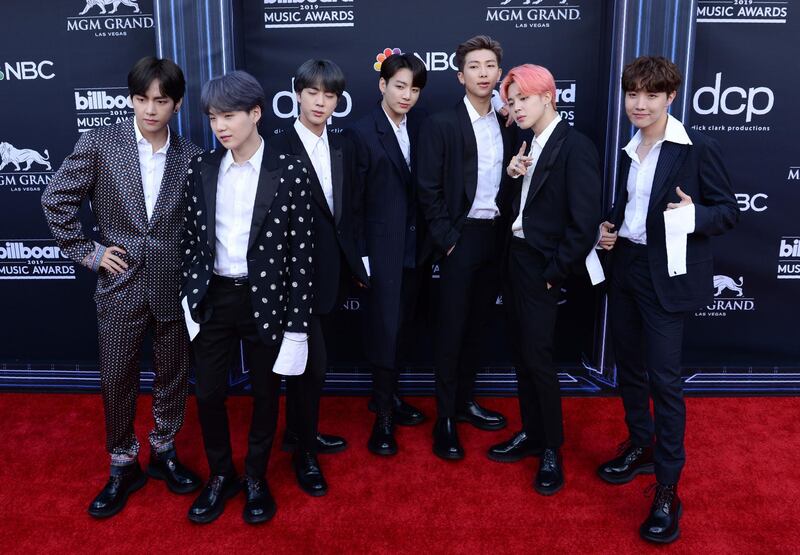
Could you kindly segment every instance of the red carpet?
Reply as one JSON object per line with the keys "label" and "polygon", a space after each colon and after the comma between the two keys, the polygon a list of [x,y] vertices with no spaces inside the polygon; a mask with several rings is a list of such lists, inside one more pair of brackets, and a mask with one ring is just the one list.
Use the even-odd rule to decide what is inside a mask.
{"label": "red carpet", "polygon": [[[565,400],[567,442],[564,451],[567,485],[555,498],[540,497],[530,487],[536,460],[513,464],[492,463],[483,455],[488,446],[507,437],[508,431],[482,432],[463,425],[459,431],[468,456],[460,463],[437,460],[430,451],[431,420],[418,428],[399,428],[400,455],[389,459],[374,457],[364,447],[373,421],[364,398],[325,398],[322,410],[322,430],[347,436],[351,446],[342,454],[320,457],[331,491],[323,498],[309,498],[296,487],[288,455],[275,449],[270,466],[270,485],[279,507],[276,517],[266,525],[251,528],[241,521],[242,497],[231,501],[221,519],[205,527],[190,525],[185,516],[193,498],[170,495],[163,484],[154,480],[131,497],[124,511],[108,521],[95,521],[86,514],[86,506],[106,480],[106,459],[103,451],[102,410],[100,395],[0,394],[0,447],[4,454],[0,469],[0,547],[3,553],[144,552],[232,552],[237,551],[355,553],[480,553],[499,552],[638,553],[655,549],[638,538],[637,529],[650,504],[642,494],[652,477],[640,477],[626,486],[607,486],[594,476],[595,467],[625,435],[620,402],[617,398],[569,398]],[[685,505],[681,539],[666,550],[683,553],[798,553],[800,474],[797,470],[800,441],[800,398],[689,398],[688,405],[687,465],[680,491]],[[182,458],[205,475],[206,471],[193,398],[178,445]],[[237,464],[241,470],[250,399],[233,397],[230,402]],[[510,416],[512,430],[519,426],[516,399],[486,399],[485,404]],[[141,396],[139,437],[146,442],[150,398]],[[425,398],[414,400],[431,416],[434,401]]]}

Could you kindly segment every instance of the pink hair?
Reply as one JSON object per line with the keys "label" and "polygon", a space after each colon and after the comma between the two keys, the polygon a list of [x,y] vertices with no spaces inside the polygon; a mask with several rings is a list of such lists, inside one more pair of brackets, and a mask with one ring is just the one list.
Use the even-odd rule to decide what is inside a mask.
{"label": "pink hair", "polygon": [[508,102],[508,90],[512,82],[517,84],[522,94],[527,95],[541,95],[547,92],[551,92],[551,103],[553,108],[556,109],[556,90],[554,77],[548,69],[542,66],[531,64],[524,64],[515,67],[509,71],[501,83],[500,88],[500,95],[504,102]]}

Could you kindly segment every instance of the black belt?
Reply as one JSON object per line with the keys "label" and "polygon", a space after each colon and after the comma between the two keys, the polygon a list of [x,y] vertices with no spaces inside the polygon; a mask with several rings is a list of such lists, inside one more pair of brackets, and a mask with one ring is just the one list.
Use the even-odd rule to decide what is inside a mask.
{"label": "black belt", "polygon": [[492,219],[474,218],[467,217],[465,220],[465,225],[475,225],[492,226],[496,225],[497,218]]}
{"label": "black belt", "polygon": [[222,285],[233,286],[237,287],[249,285],[248,276],[234,277],[230,277],[213,274],[212,277],[212,282],[216,282]]}

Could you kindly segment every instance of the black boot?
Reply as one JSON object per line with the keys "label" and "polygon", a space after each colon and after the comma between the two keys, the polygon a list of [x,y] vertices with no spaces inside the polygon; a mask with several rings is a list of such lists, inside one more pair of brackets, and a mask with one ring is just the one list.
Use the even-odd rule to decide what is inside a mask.
{"label": "black boot", "polygon": [[456,420],[460,422],[468,422],[478,429],[489,431],[499,430],[506,426],[506,419],[501,413],[481,407],[476,401],[473,400],[468,402],[457,411]]}
{"label": "black boot", "polygon": [[457,431],[455,419],[451,418],[443,418],[439,417],[434,427],[433,432],[433,451],[435,455],[446,460],[459,460],[464,458],[464,452],[457,435]]}
{"label": "black boot", "polygon": [[367,445],[369,451],[374,454],[388,456],[396,454],[398,450],[394,435],[394,425],[393,410],[378,411],[373,427],[372,432]]}
{"label": "black boot", "polygon": [[619,445],[617,457],[600,465],[597,470],[598,476],[606,482],[617,485],[631,482],[638,474],[650,474],[654,473],[653,451],[652,446],[642,447],[633,445],[630,439]]}
{"label": "black boot", "polygon": [[241,489],[241,482],[234,476],[212,475],[203,490],[196,499],[190,508],[188,514],[189,520],[195,523],[202,524],[207,524],[217,519],[223,513],[226,501],[236,495]]}
{"label": "black boot", "polygon": [[[346,440],[339,436],[317,433],[315,446],[317,454],[334,454],[345,450],[347,446]],[[287,429],[284,435],[281,448],[284,452],[294,452],[299,441],[298,435],[294,432]]]}
{"label": "black boot", "polygon": [[246,476],[243,481],[246,497],[246,502],[243,511],[243,518],[246,523],[251,524],[257,524],[265,522],[271,519],[276,513],[277,507],[265,480]]}
{"label": "black boot", "polygon": [[[397,394],[393,395],[394,421],[396,425],[405,426],[414,426],[420,424],[425,421],[425,416],[423,412],[400,398]],[[377,412],[377,405],[373,397],[368,404],[368,409],[372,412]]]}
{"label": "black boot", "polygon": [[524,431],[520,431],[508,440],[493,446],[488,450],[487,455],[489,459],[498,462],[516,462],[531,456],[541,456],[543,449],[539,442],[535,441]]}
{"label": "black boot", "polygon": [[131,464],[123,466],[112,466],[109,481],[88,507],[88,513],[95,518],[105,518],[114,515],[123,509],[130,494],[144,486],[148,478],[142,471],[137,460]]}
{"label": "black boot", "polygon": [[151,451],[150,461],[147,470],[147,474],[153,478],[165,481],[168,489],[174,493],[181,494],[189,493],[198,490],[202,485],[200,478],[182,464],[178,459],[174,448],[162,453],[158,453]]}
{"label": "black boot", "polygon": [[643,539],[656,543],[670,543],[676,540],[680,536],[679,522],[682,512],[682,505],[677,493],[677,484],[666,485],[659,483],[655,485],[655,496],[648,517],[640,527],[640,534]]}
{"label": "black boot", "polygon": [[559,450],[550,448],[546,448],[543,452],[541,457],[539,469],[535,478],[534,485],[534,489],[539,493],[543,495],[552,495],[559,491],[564,485],[563,468],[563,464]]}
{"label": "black boot", "polygon": [[328,488],[316,455],[312,453],[296,450],[293,456],[293,464],[298,484],[303,491],[312,496],[322,496],[326,494]]}

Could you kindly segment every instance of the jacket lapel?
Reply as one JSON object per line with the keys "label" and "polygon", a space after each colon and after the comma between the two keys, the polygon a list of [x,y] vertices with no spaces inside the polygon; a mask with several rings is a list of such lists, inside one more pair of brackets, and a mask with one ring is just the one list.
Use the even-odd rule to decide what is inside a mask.
{"label": "jacket lapel", "polygon": [[[394,130],[388,118],[380,105],[373,111],[376,127],[376,131],[379,137],[381,143],[387,155],[402,177],[404,181],[408,182],[411,177],[410,171],[404,157]],[[409,119],[407,119],[407,130],[409,133],[409,141],[411,135],[409,127]]]}
{"label": "jacket lapel", "polygon": [[673,176],[680,167],[688,149],[688,148],[682,145],[666,141],[662,145],[654,176],[648,207],[648,213],[657,207],[661,207],[661,201],[667,192],[667,185],[674,182]]}
{"label": "jacket lapel", "polygon": [[343,211],[343,189],[344,185],[343,166],[343,148],[337,135],[328,134],[330,156],[332,187],[333,190],[335,223],[338,225],[340,223]]}
{"label": "jacket lapel", "polygon": [[262,160],[262,164],[260,169],[248,243],[248,251],[252,248],[256,241],[260,230],[268,213],[269,213],[281,180],[282,168],[274,169],[270,171],[267,167],[267,156],[265,155]]}
{"label": "jacket lapel", "polygon": [[180,167],[184,155],[181,143],[173,132],[170,139],[170,145],[167,151],[164,171],[157,198],[152,215],[149,222],[149,227],[152,228],[160,217],[170,199],[175,198],[177,193],[182,198],[182,191],[176,191],[175,189],[184,185],[186,181],[184,176],[175,175]]}
{"label": "jacket lapel", "polygon": [[308,170],[312,182],[311,187],[312,196],[324,213],[333,218],[322,188],[320,180],[311,161],[309,154],[307,153],[302,141],[293,126],[285,131],[289,143],[291,148],[291,154],[300,158]]}
{"label": "jacket lapel", "polygon": [[457,115],[463,138],[464,150],[463,155],[464,183],[465,191],[470,207],[474,200],[477,187],[478,160],[477,143],[473,127],[466,107],[463,100],[457,105]]}
{"label": "jacket lapel", "polygon": [[122,165],[126,178],[121,185],[123,192],[123,198],[127,198],[131,204],[132,215],[139,229],[145,230],[148,226],[138,149],[134,127],[134,120],[130,117],[122,127],[123,133],[119,138],[118,147],[120,151],[120,159],[128,162]]}
{"label": "jacket lapel", "polygon": [[200,183],[202,187],[205,207],[206,211],[207,234],[210,249],[214,252],[216,244],[215,226],[216,218],[216,198],[219,173],[221,161],[227,150],[218,148],[215,152],[203,154],[201,164],[201,172]]}
{"label": "jacket lapel", "polygon": [[566,138],[569,131],[569,124],[561,120],[557,125],[541,152],[534,171],[526,200],[525,209],[528,206],[547,180],[557,157]]}

